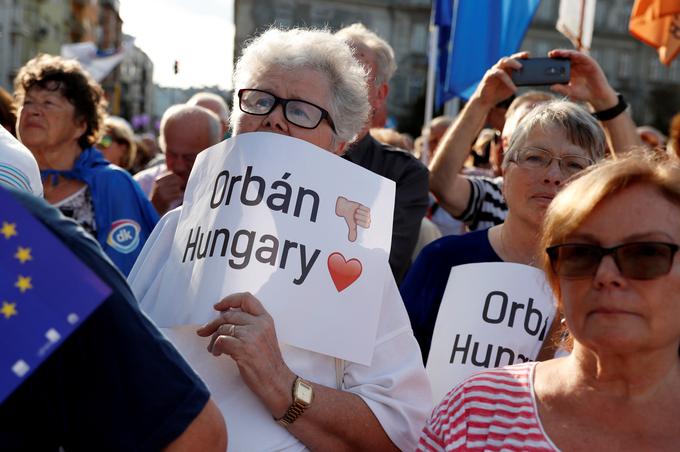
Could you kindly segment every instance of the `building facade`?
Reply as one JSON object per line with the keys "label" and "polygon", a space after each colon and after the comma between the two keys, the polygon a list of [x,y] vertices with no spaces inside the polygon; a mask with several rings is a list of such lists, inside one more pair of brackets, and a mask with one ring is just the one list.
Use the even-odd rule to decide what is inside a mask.
{"label": "building facade", "polygon": [[[235,60],[245,40],[275,24],[285,27],[300,26],[327,27],[332,30],[359,21],[386,39],[395,49],[398,68],[391,85],[388,107],[390,115],[396,117],[401,131],[418,132],[424,116],[424,98],[426,86],[429,25],[431,0],[235,0]],[[634,117],[638,124],[651,124],[666,132],[668,118],[680,109],[680,62],[676,61],[669,67],[662,66],[655,50],[633,38],[628,31],[628,23],[634,0],[597,0],[595,27],[591,53],[602,66],[613,87],[623,93],[631,105]],[[520,49],[532,51],[533,56],[543,56],[552,48],[572,48],[571,43],[555,29],[560,0],[542,0]]]}
{"label": "building facade", "polygon": [[[59,53],[62,42],[71,42],[71,30],[77,22],[76,16],[71,13],[71,6],[69,2],[62,0],[0,0],[0,85],[11,92],[13,79],[18,69],[27,61],[38,53]],[[87,10],[83,6],[82,11]]]}
{"label": "building facade", "polygon": [[166,87],[155,85],[153,90],[154,92],[154,102],[153,115],[155,122],[159,121],[163,114],[170,106],[188,101],[193,95],[199,92],[210,92],[221,96],[230,106],[233,92],[223,89],[218,86],[207,86],[186,88],[170,87]]}
{"label": "building facade", "polygon": [[119,77],[120,95],[119,115],[129,119],[136,130],[153,130],[153,124],[151,118],[154,102],[153,63],[145,52],[135,45],[128,53],[119,66]]}
{"label": "building facade", "polygon": [[[633,0],[597,0],[593,39],[590,54],[599,62],[612,86],[624,95],[631,107],[634,119],[638,125],[653,125],[666,134],[671,116],[680,111],[680,62],[677,58],[668,68],[660,63],[656,50],[629,35],[628,26],[633,4]],[[542,0],[522,45],[522,50],[530,50],[533,56],[545,56],[548,51],[555,48],[572,48],[571,43],[555,29],[559,6],[559,0]]]}
{"label": "building facade", "polygon": [[[62,45],[68,43],[95,42],[99,52],[104,55],[118,51],[123,43],[122,20],[119,14],[119,0],[0,0],[0,86],[11,92],[14,77],[19,68],[38,53],[60,54]],[[122,63],[100,82],[109,102],[109,113],[131,120],[153,111],[153,64],[143,51],[134,46],[127,54]],[[149,123],[148,127],[137,127],[148,131],[153,126]]]}
{"label": "building facade", "polygon": [[[235,9],[234,13],[235,31],[234,57],[236,61],[246,40],[261,32],[273,23],[286,28],[297,26],[306,27],[328,28],[333,31],[359,21],[389,42],[393,47],[397,64],[397,70],[391,82],[390,94],[388,100],[388,115],[398,123],[407,122],[414,112],[414,106],[424,94],[426,85],[428,35],[431,0],[347,0],[343,1],[331,0],[235,0]],[[418,116],[422,117],[423,104]]]}

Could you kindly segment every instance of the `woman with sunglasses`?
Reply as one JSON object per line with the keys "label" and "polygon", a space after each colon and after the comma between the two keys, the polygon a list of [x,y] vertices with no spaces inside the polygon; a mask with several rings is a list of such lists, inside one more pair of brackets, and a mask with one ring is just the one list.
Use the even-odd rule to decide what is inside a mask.
{"label": "woman with sunglasses", "polygon": [[438,311],[452,267],[465,264],[488,262],[510,262],[536,266],[538,261],[538,245],[540,226],[548,206],[567,180],[603,157],[605,148],[605,134],[593,116],[573,102],[561,100],[539,104],[522,119],[513,134],[502,164],[503,176],[503,193],[508,206],[508,214],[504,223],[486,230],[476,231],[460,236],[443,237],[423,249],[400,288],[413,328],[426,362]]}
{"label": "woman with sunglasses", "polygon": [[[542,263],[565,319],[572,352],[566,357],[497,369],[476,375],[453,390],[434,411],[421,436],[421,449],[438,450],[446,445],[468,446],[474,441],[476,447],[512,445],[520,449],[531,444],[533,450],[677,450],[680,443],[680,356],[680,266],[677,255],[680,242],[680,167],[677,161],[654,161],[651,157],[636,152],[620,160],[607,161],[594,167],[556,196],[547,213],[541,242],[544,249]],[[485,398],[484,410],[474,402]]]}
{"label": "woman with sunglasses", "polygon": [[[196,331],[192,326],[185,335],[180,328],[165,328],[164,332],[204,380],[216,399],[230,429],[230,447],[237,450],[413,450],[431,407],[431,391],[395,280],[389,272],[388,279],[375,282],[385,287],[372,364],[365,366],[279,343],[276,333],[279,328],[260,301],[248,292],[228,295],[214,306],[222,315]],[[299,29],[283,31],[272,27],[244,48],[234,72],[235,94],[231,122],[235,136],[258,131],[282,134],[314,144],[322,151],[339,155],[364,127],[369,111],[365,71],[343,39],[324,31]],[[130,276],[130,283],[142,307],[152,318],[173,302],[155,296],[154,286],[167,259],[181,211],[179,207],[165,215],[154,232]],[[300,322],[295,328],[319,328]]]}
{"label": "woman with sunglasses", "polygon": [[145,242],[158,220],[158,215],[139,187],[127,172],[109,163],[94,145],[100,136],[106,104],[101,87],[76,61],[48,55],[38,55],[19,70],[14,82],[15,98],[18,108],[17,137],[32,153],[38,163],[43,181],[45,199],[67,216],[72,218],[96,239],[109,257],[124,274],[128,274]]}
{"label": "woman with sunglasses", "polygon": [[100,139],[96,145],[106,160],[130,172],[136,160],[137,146],[132,128],[128,122],[122,118],[114,116],[107,116],[104,121],[104,134]]}

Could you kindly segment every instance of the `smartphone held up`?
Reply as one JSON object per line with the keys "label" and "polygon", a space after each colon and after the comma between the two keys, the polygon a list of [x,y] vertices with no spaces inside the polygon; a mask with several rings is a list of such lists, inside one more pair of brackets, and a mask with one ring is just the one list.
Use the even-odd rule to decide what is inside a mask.
{"label": "smartphone held up", "polygon": [[511,77],[513,82],[516,86],[531,86],[561,84],[567,84],[570,79],[570,62],[568,59],[546,58],[531,58],[519,60],[523,67],[512,71]]}

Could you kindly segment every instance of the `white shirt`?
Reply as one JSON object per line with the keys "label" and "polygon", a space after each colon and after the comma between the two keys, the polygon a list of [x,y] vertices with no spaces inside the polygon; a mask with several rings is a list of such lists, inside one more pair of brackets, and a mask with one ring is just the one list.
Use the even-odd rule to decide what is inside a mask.
{"label": "white shirt", "polygon": [[4,185],[18,190],[28,192],[39,197],[43,197],[43,187],[38,164],[30,151],[7,131],[4,127],[0,126],[0,185]]}
{"label": "white shirt", "polygon": [[133,177],[140,187],[146,196],[150,199],[151,192],[154,182],[158,176],[168,171],[168,169],[165,163],[162,163],[141,171],[134,175]]}
{"label": "white shirt", "polygon": [[[343,360],[343,389],[361,397],[372,411],[392,441],[402,450],[414,450],[421,430],[432,408],[432,399],[429,381],[423,367],[420,351],[412,332],[404,306],[391,272],[386,272],[385,289],[372,363],[369,367]],[[238,451],[291,450],[305,450],[304,446],[285,429],[277,424],[265,407],[243,382],[233,361],[227,356],[214,357],[206,350],[208,339],[196,336],[197,325],[161,329],[205,381],[224,417],[229,431],[229,450]],[[129,276],[129,282],[142,307],[153,320],[154,314],[163,311],[163,301],[157,298],[164,266],[168,260],[181,210],[180,207],[164,215],[149,238]],[[285,362],[296,374],[313,382],[333,388],[337,387],[336,360],[328,356],[282,344],[281,351]],[[352,327],[348,324],[348,335]]]}
{"label": "white shirt", "polygon": [[[135,180],[139,185],[149,200],[151,200],[151,194],[153,187],[153,185],[157,178],[169,172],[165,161],[152,167],[139,172],[133,176]],[[182,197],[170,203],[168,211],[176,208],[182,204]]]}

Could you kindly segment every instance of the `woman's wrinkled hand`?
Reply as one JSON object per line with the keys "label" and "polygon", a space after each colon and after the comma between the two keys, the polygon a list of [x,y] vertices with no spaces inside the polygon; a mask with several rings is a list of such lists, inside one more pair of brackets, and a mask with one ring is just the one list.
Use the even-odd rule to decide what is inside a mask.
{"label": "woman's wrinkled hand", "polygon": [[221,312],[220,316],[197,330],[199,336],[211,338],[207,350],[215,356],[227,355],[235,361],[244,382],[265,404],[276,418],[284,414],[292,400],[291,389],[296,376],[286,365],[283,360],[277,338],[273,319],[258,299],[249,293],[235,293],[224,298],[214,305],[215,309]]}

